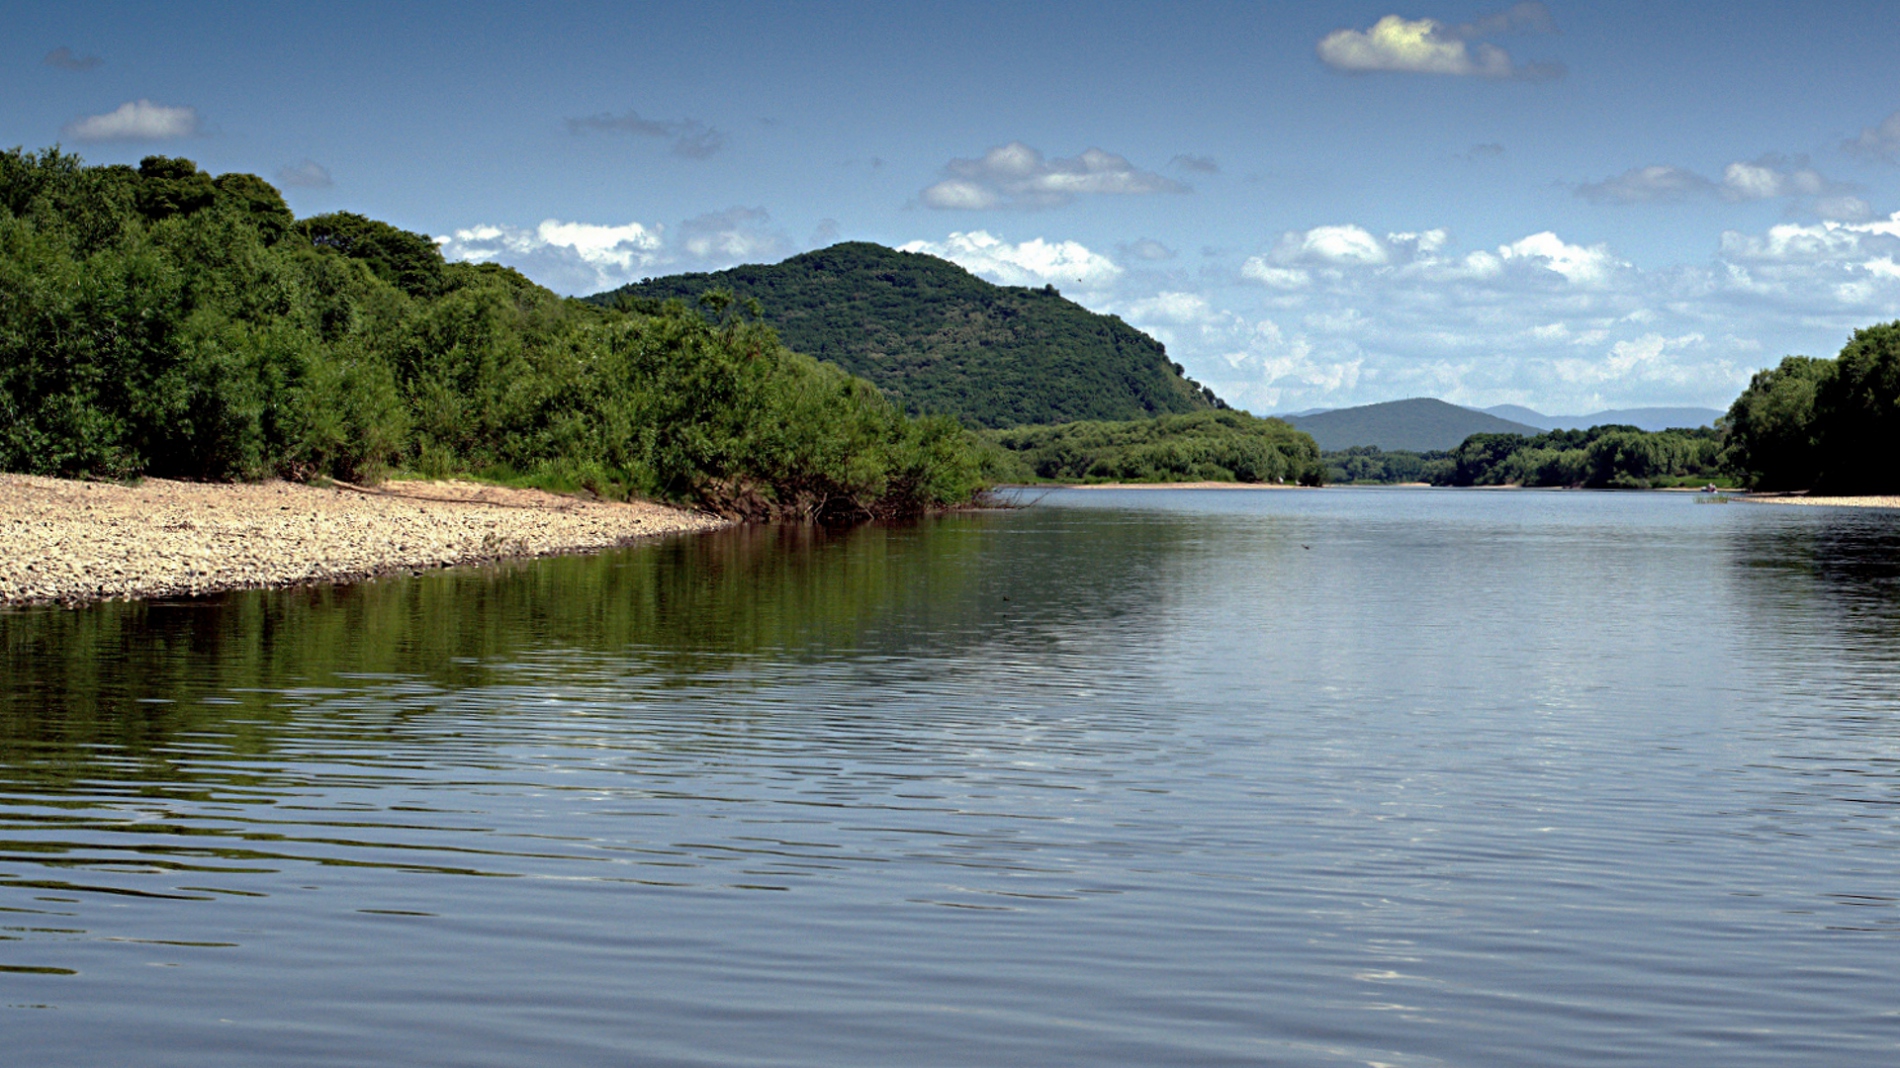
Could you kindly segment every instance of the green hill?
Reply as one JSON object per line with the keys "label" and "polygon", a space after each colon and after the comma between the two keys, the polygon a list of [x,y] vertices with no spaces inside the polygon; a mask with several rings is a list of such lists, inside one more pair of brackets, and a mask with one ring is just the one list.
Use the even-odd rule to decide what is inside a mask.
{"label": "green hill", "polygon": [[587,298],[597,304],[652,311],[669,298],[693,302],[708,290],[727,289],[738,299],[755,298],[787,347],[835,364],[871,381],[909,412],[953,415],[972,425],[993,428],[1090,420],[1124,420],[1228,407],[1208,389],[1186,379],[1160,343],[1112,316],[1097,314],[1061,297],[1057,290],[992,285],[945,259],[852,241],[792,257],[776,265],[748,265],[714,273],[684,274],[653,279]]}
{"label": "green hill", "polygon": [[1537,428],[1431,398],[1415,398],[1330,411],[1285,419],[1294,426],[1311,434],[1322,450],[1331,452],[1359,446],[1374,446],[1380,449],[1420,452],[1454,449],[1474,433],[1506,433],[1533,436],[1540,432]]}

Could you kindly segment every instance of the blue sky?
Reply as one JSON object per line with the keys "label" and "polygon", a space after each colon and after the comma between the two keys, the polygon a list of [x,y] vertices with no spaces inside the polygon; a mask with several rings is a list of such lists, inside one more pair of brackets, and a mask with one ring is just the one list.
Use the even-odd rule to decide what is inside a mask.
{"label": "blue sky", "polygon": [[1856,326],[1900,318],[1900,24],[1889,5],[1310,3],[279,5],[114,5],[10,4],[0,55],[0,143],[36,148],[59,143],[95,162],[132,162],[155,151],[276,180],[299,214],[351,209],[444,239],[448,256],[507,262],[561,292],[588,293],[641,277],[775,259],[837,240],[868,240],[945,255],[998,282],[1043,285],[1155,333],[1194,376],[1242,407],[1267,412],[1430,395],[1477,406],[1516,402],[1556,414],[1650,404],[1726,405],[1753,371],[1793,352],[1831,356]]}

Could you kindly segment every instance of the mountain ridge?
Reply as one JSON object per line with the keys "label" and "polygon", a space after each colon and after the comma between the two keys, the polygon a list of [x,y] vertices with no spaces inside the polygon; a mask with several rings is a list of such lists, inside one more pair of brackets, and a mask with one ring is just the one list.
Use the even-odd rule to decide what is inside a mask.
{"label": "mountain ridge", "polygon": [[1092,420],[1123,420],[1228,408],[1211,390],[1188,379],[1159,342],[1112,315],[1097,314],[1066,299],[1052,286],[1038,288],[997,286],[944,259],[864,242],[845,242],[773,263],[650,279],[584,298],[593,304],[644,306],[679,298],[690,305],[709,290],[728,290],[738,300],[757,299],[763,317],[787,346],[871,381],[908,412],[953,415],[972,425],[995,428]]}
{"label": "mountain ridge", "polygon": [[1541,432],[1535,427],[1426,396],[1327,411],[1305,416],[1280,416],[1287,422],[1311,435],[1323,451],[1331,452],[1359,446],[1373,446],[1385,451],[1399,450],[1417,452],[1450,450],[1475,433],[1509,433],[1531,435]]}

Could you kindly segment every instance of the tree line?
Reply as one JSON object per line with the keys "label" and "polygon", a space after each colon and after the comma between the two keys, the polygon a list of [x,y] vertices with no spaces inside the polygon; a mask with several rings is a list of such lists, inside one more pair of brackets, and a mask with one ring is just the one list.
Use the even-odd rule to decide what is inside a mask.
{"label": "tree line", "polygon": [[1326,474],[1311,436],[1278,419],[1262,419],[1231,409],[1121,421],[1085,421],[984,432],[984,438],[1000,451],[989,468],[1000,481],[1133,482],[1217,481],[1221,482],[1323,484]]}
{"label": "tree line", "polygon": [[678,300],[627,310],[564,299],[500,265],[447,264],[429,237],[348,212],[296,219],[277,190],[253,174],[208,175],[189,160],[150,156],[138,166],[92,166],[56,148],[37,152],[0,151],[0,470],[72,477],[238,479],[272,475],[372,480],[394,470],[433,476],[463,473],[617,497],[639,494],[748,517],[889,516],[967,502],[983,483],[981,445],[950,417],[909,418],[868,382],[787,349],[744,303],[712,293],[697,307]]}

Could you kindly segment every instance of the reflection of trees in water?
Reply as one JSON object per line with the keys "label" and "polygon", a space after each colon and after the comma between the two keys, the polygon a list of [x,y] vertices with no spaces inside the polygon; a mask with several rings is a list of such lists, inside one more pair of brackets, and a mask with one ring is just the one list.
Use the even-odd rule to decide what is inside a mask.
{"label": "reflection of trees in water", "polygon": [[1806,649],[1808,655],[1845,656],[1856,662],[1900,662],[1900,561],[1900,518],[1892,512],[1831,509],[1811,515],[1775,517],[1778,521],[1737,524],[1727,549],[1737,590],[1748,609],[1745,626],[1781,649]]}
{"label": "reflection of trees in water", "polygon": [[[392,686],[413,695],[527,681],[507,665],[531,660],[535,677],[548,678],[570,663],[578,673],[639,672],[660,685],[743,685],[743,666],[760,658],[807,660],[858,657],[980,657],[987,645],[1056,649],[1149,621],[1191,536],[1189,519],[1047,510],[838,530],[758,525],[610,553],[451,571],[347,586],[244,592],[190,602],[110,603],[75,611],[39,610],[0,615],[0,766],[50,784],[96,773],[101,759],[121,760],[112,777],[172,780],[164,746],[194,731],[237,755],[269,752],[321,690],[355,691]],[[392,717],[404,715],[428,700],[392,702]],[[339,738],[356,728],[336,723]]]}

